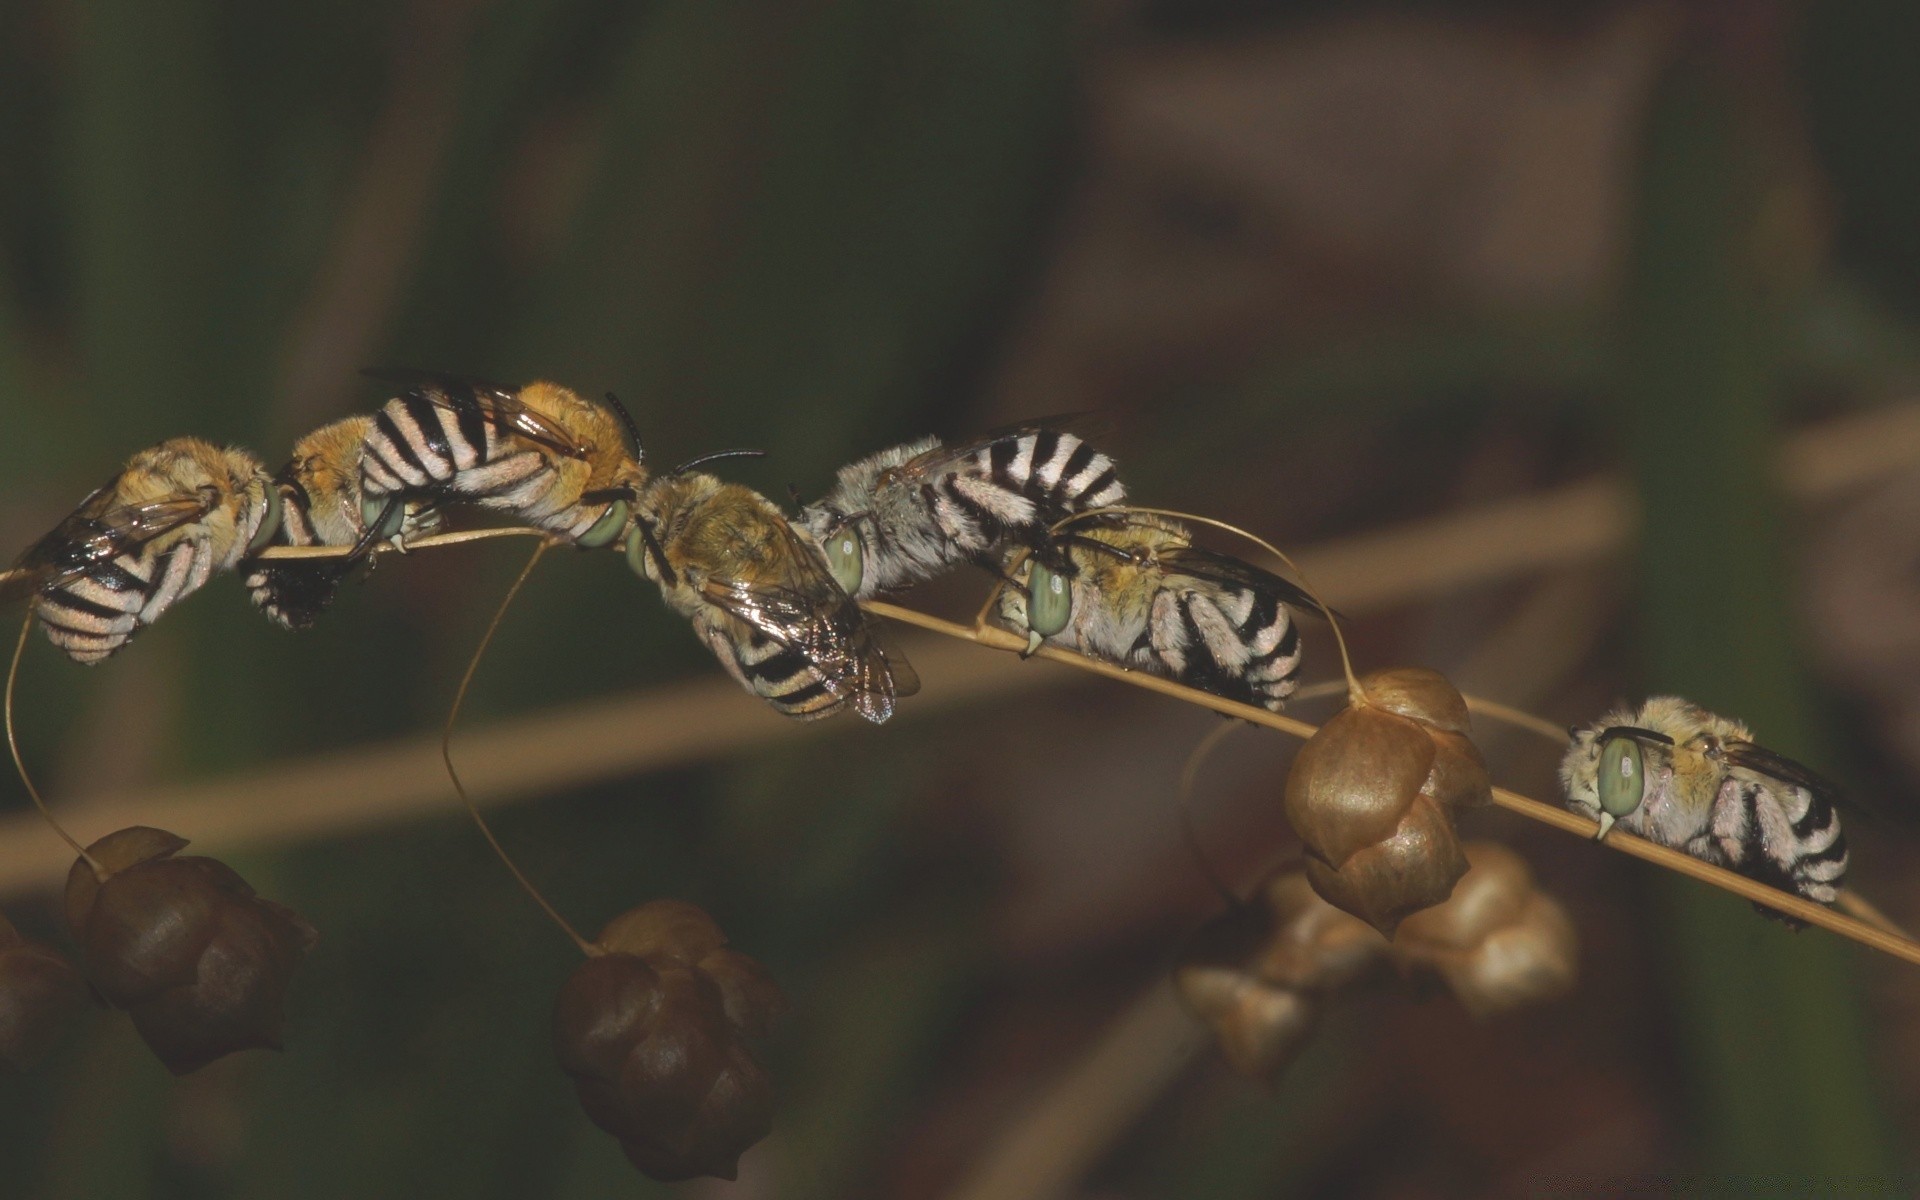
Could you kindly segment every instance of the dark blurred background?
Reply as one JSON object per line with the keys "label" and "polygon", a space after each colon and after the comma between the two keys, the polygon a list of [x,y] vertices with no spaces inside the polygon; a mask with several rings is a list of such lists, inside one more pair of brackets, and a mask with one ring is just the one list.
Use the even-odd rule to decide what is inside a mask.
{"label": "dark blurred background", "polygon": [[[1362,663],[1439,666],[1464,686],[1573,722],[1648,692],[1683,691],[1849,785],[1856,884],[1897,919],[1920,925],[1914,797],[1920,772],[1920,443],[1819,485],[1776,466],[1795,429],[1912,402],[1920,287],[1920,9],[1905,3],[1286,3],[1279,0],[848,0],[802,3],[414,0],[297,6],[210,0],[10,0],[0,24],[0,543],[24,547],[136,448],[184,432],[254,446],[276,467],[301,431],[383,399],[356,369],[391,362],[620,393],[659,464],[738,444],[771,452],[726,472],[773,495],[820,493],[840,462],[925,431],[960,436],[1031,415],[1099,409],[1136,498],[1233,519],[1327,564],[1380,529],[1485,504],[1541,513],[1557,489],[1610,474],[1638,494],[1637,538],[1598,556],[1499,543],[1437,550],[1495,562],[1467,582],[1400,587],[1390,560],[1348,610]],[[1357,997],[1271,1092],[1201,1056],[1155,1075],[1167,1049],[1109,1034],[1219,903],[1180,834],[1174,788],[1185,755],[1217,719],[1156,697],[1011,659],[971,701],[941,700],[942,673],[884,730],[837,722],[787,737],[743,694],[730,747],[642,775],[519,790],[501,834],[580,925],[664,894],[697,901],[785,984],[795,1011],[770,1052],[781,1095],[776,1131],[730,1184],[648,1185],[580,1112],[546,1042],[549,1006],[575,955],[514,889],[456,808],[224,849],[261,891],[303,910],[324,938],[297,981],[289,1053],[240,1055],[176,1083],[103,1011],[40,1072],[0,1083],[0,1193],[25,1197],[1089,1197],[1110,1198],[1858,1193],[1908,1196],[1920,1115],[1920,973],[1814,930],[1794,936],[1727,896],[1498,813],[1474,827],[1517,846],[1572,912],[1583,941],[1581,988],[1556,1005],[1478,1025],[1443,995]],[[105,667],[82,672],[35,644],[23,675],[23,743],[52,794],[68,798],[203,780],[432,730],[520,551],[500,542],[384,566],[303,637],[270,629],[222,579]],[[480,673],[469,723],[712,683],[715,665],[615,555],[553,555]],[[1277,808],[1290,744],[1248,732],[1207,765],[1191,812],[1215,870],[1243,884],[1296,849]],[[1102,1044],[1132,1081],[1055,1190],[991,1182],[1025,1113]],[[1502,783],[1553,800],[1552,750],[1493,730],[1480,739]],[[931,586],[911,602],[964,617],[985,576]],[[15,890],[6,908],[30,932],[59,937],[44,893]],[[1331,675],[1331,645],[1316,631],[1308,677]]]}

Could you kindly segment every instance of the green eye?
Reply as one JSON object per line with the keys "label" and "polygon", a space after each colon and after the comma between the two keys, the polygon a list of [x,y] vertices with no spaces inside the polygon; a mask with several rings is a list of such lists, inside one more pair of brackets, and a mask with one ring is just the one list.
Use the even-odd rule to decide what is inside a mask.
{"label": "green eye", "polygon": [[267,508],[258,528],[248,545],[247,550],[249,554],[257,553],[268,545],[279,530],[282,518],[282,498],[278,487],[270,485],[267,490]]}
{"label": "green eye", "polygon": [[653,579],[651,568],[652,564],[645,537],[639,524],[635,523],[628,533],[625,544],[626,556],[630,567],[634,573],[644,579]]}
{"label": "green eye", "polygon": [[605,513],[577,540],[580,546],[587,549],[600,549],[613,544],[626,526],[631,516],[631,507],[627,500],[621,499],[610,504]]}
{"label": "green eye", "polygon": [[863,545],[856,530],[851,526],[844,526],[831,534],[826,540],[824,546],[827,561],[834,579],[848,595],[856,595],[863,579],[864,558]]}
{"label": "green eye", "polygon": [[376,497],[362,493],[361,512],[363,524],[369,527],[376,527],[375,541],[386,541],[399,533],[405,518],[405,503],[393,503],[394,496]]}
{"label": "green eye", "polygon": [[1064,629],[1071,614],[1072,604],[1071,591],[1068,579],[1036,561],[1031,568],[1028,590],[1028,625],[1031,632],[1043,638],[1052,636]]}
{"label": "green eye", "polygon": [[1603,749],[1599,765],[1598,792],[1599,806],[1602,812],[1616,818],[1628,816],[1640,806],[1644,791],[1644,767],[1641,746],[1631,737],[1619,736],[1610,740]]}

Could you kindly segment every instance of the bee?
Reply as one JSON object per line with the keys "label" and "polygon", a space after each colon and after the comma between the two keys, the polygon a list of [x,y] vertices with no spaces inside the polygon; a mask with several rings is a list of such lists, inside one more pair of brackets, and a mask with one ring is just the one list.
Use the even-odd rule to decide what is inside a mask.
{"label": "bee", "polygon": [[[332,601],[341,583],[379,541],[397,539],[402,543],[436,531],[441,515],[429,503],[402,495],[390,496],[383,507],[373,508],[363,501],[360,460],[363,445],[374,426],[374,417],[357,414],[309,433],[295,445],[292,458],[273,481],[281,502],[282,522],[272,544],[294,546],[345,546],[353,549],[345,558],[324,560],[254,560],[245,581],[255,605],[285,629],[305,629]],[[366,515],[370,508],[376,515],[370,522]]]}
{"label": "bee", "polygon": [[1073,513],[1120,504],[1126,496],[1112,460],[1071,432],[1037,423],[950,447],[931,437],[897,446],[839,469],[835,486],[824,499],[801,508],[801,521],[823,549],[834,577],[849,595],[862,599],[930,577],[967,560],[990,566],[1010,540],[1038,545],[1052,525]]}
{"label": "bee", "polygon": [[121,471],[85,499],[75,511],[23,553],[7,581],[8,592],[33,592],[34,611],[51,642],[78,663],[93,664],[111,655],[173,605],[203,585],[215,571],[228,569],[272,538],[281,517],[280,498],[264,468],[249,452],[183,436],[134,453]]}
{"label": "bee", "polygon": [[1639,710],[1616,709],[1591,726],[1569,730],[1573,738],[1560,772],[1570,808],[1599,821],[1601,838],[1615,827],[1824,905],[1836,903],[1847,867],[1847,845],[1835,810],[1838,788],[1804,766],[1755,744],[1747,727],[1676,697],[1652,697]]}
{"label": "bee", "polygon": [[371,526],[392,518],[385,505],[396,494],[439,502],[463,502],[503,512],[587,549],[617,545],[629,528],[632,504],[645,476],[631,419],[610,395],[615,413],[555,384],[538,381],[517,389],[430,372],[387,370],[367,374],[408,389],[381,407],[363,443],[360,459],[362,523]]}
{"label": "bee", "polygon": [[917,692],[918,680],[904,658],[885,651],[866,615],[833,578],[808,534],[790,524],[773,502],[749,488],[684,468],[650,482],[638,499],[626,549],[632,569],[658,585],[667,604],[691,622],[696,633],[736,681],[787,715],[804,720],[823,718],[850,706],[869,721],[882,723],[892,714],[896,699]]}
{"label": "bee", "polygon": [[1027,633],[1029,655],[1046,642],[1130,668],[1143,670],[1219,696],[1278,711],[1296,688],[1302,659],[1301,637],[1289,605],[1319,612],[1318,604],[1294,583],[1238,559],[1193,545],[1188,529],[1171,519],[1142,512],[1081,522],[1059,533],[1043,552],[1027,556],[998,596],[998,614],[1014,631]]}

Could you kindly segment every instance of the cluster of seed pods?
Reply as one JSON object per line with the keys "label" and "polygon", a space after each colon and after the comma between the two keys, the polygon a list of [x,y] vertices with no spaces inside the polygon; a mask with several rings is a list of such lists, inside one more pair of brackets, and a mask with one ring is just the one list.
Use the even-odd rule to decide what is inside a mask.
{"label": "cluster of seed pods", "polygon": [[1262,884],[1253,898],[1204,928],[1189,946],[1174,974],[1178,993],[1189,1009],[1211,1029],[1226,1061],[1238,1072],[1268,1081],[1278,1078],[1304,1048],[1329,1004],[1350,988],[1396,982],[1418,988],[1423,978],[1439,978],[1467,1010],[1482,1017],[1549,1000],[1571,990],[1576,974],[1577,942],[1562,906],[1537,885],[1523,859],[1495,842],[1469,842],[1460,850],[1468,867],[1449,899],[1404,918],[1391,940],[1367,922],[1322,900],[1302,869],[1279,872]]}

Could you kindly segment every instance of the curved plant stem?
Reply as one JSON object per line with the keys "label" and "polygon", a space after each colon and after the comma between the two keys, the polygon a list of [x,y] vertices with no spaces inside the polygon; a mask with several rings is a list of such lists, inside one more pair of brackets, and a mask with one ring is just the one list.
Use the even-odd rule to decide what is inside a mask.
{"label": "curved plant stem", "polygon": [[33,802],[54,832],[87,864],[97,879],[103,882],[107,876],[100,864],[54,817],[24,765],[23,757],[18,746],[13,715],[17,677],[26,644],[33,625],[34,613],[30,605],[13,653],[5,684],[4,701],[4,720],[7,743],[18,775]]}
{"label": "curved plant stem", "polygon": [[455,695],[442,731],[441,750],[446,772],[467,811],[495,853],[526,893],[585,955],[592,957],[603,953],[598,947],[585,940],[532,883],[505,850],[466,790],[456,770],[451,751],[451,741],[459,713],[481,660],[496,634],[510,606],[544,554],[556,542],[545,536],[504,596],[468,664]]}
{"label": "curved plant stem", "polygon": [[[1604,842],[1610,847],[1738,895],[1920,966],[1920,944],[1864,921],[1693,858],[1682,853],[1617,831]],[[1306,739],[1318,731],[1316,725],[1049,646],[1042,645],[1035,655]],[[950,637],[972,641],[991,648],[1016,653],[1026,650],[1026,642],[1012,633],[990,627],[975,629],[888,603],[866,600],[862,606],[872,613]],[[1522,816],[1592,840],[1599,829],[1595,821],[1497,786],[1492,792],[1495,803]]]}

